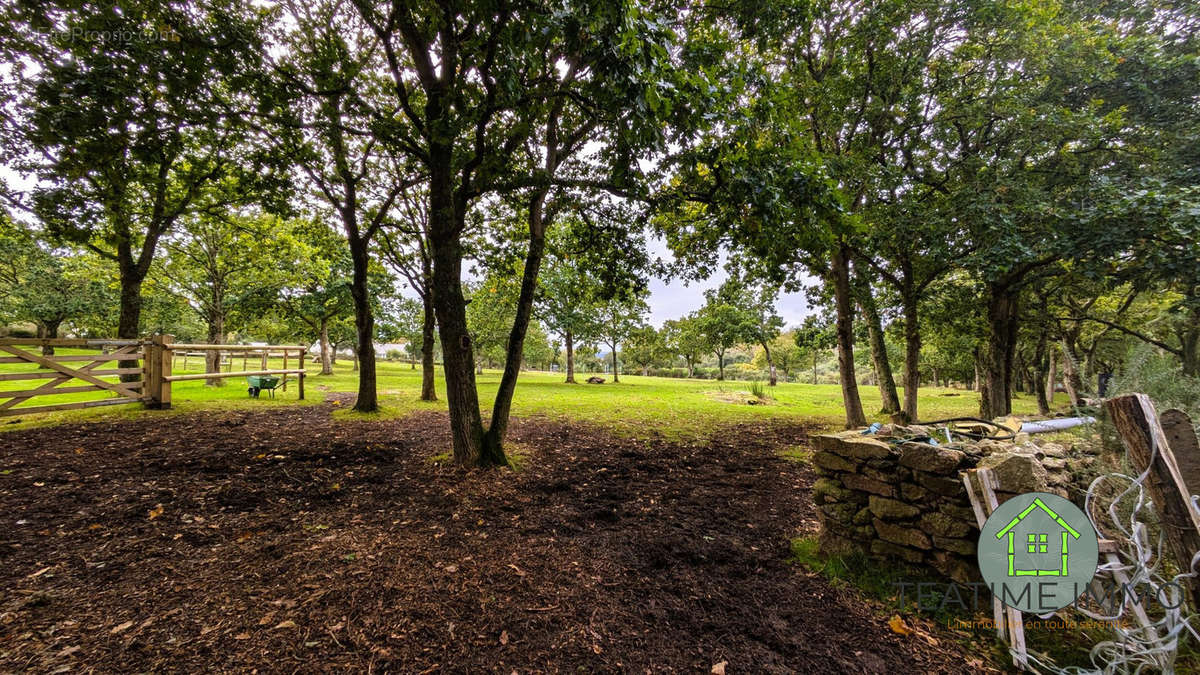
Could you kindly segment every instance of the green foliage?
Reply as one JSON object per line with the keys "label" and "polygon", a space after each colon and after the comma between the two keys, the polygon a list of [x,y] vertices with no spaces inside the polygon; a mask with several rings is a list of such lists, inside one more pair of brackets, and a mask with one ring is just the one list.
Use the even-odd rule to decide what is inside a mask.
{"label": "green foliage", "polygon": [[1121,371],[1115,375],[1110,386],[1114,395],[1124,393],[1144,393],[1151,397],[1159,409],[1177,408],[1187,413],[1200,433],[1200,378],[1181,374],[1178,369],[1178,363],[1171,356],[1161,354],[1148,344],[1138,344],[1132,348]]}

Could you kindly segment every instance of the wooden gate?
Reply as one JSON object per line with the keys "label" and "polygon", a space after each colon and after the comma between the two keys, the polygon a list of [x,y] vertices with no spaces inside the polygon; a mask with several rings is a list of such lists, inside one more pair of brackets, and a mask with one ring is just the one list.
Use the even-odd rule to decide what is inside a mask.
{"label": "wooden gate", "polygon": [[[36,387],[27,389],[0,390],[0,417],[54,411],[143,402],[143,383],[114,381],[121,376],[135,374],[145,375],[145,343],[140,340],[39,339],[4,338],[0,340],[0,364],[27,364],[37,369],[17,372],[0,372],[0,383],[33,380],[50,380]],[[109,392],[113,397],[35,406],[17,407],[35,398],[88,392]],[[41,355],[43,346],[101,351],[95,354]],[[70,386],[60,386],[73,381],[83,382]],[[143,364],[135,367],[125,364],[138,362]],[[116,362],[116,367],[101,367]]]}

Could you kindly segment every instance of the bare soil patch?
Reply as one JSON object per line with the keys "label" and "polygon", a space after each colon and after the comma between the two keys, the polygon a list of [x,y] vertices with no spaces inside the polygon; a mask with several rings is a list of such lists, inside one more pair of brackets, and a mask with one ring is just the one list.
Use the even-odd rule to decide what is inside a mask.
{"label": "bare soil patch", "polygon": [[523,471],[464,472],[429,459],[450,449],[444,414],[433,412],[381,423],[334,422],[328,405],[44,428],[0,434],[0,670],[197,671],[316,671],[354,669],[405,672],[707,671],[724,660],[730,672],[960,672],[964,658],[944,641],[938,648],[896,635],[873,609],[787,562],[789,539],[816,527],[807,467],[778,457],[775,449],[805,442],[803,428],[768,426],[726,430],[704,444],[620,440],[598,430],[535,419],[516,420],[511,436],[526,452]]}

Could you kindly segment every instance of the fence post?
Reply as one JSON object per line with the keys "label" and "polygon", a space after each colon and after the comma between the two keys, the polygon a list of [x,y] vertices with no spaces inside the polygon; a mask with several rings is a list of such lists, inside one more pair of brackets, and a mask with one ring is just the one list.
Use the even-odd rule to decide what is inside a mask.
{"label": "fence post", "polygon": [[304,386],[305,378],[305,372],[307,364],[307,349],[303,349],[300,354],[299,365],[300,372],[298,376],[298,396],[299,400],[304,400],[305,396]]}
{"label": "fence post", "polygon": [[158,400],[158,394],[156,386],[158,382],[157,371],[161,364],[157,346],[152,336],[143,342],[142,383],[142,400],[145,407],[150,408],[155,408]]}
{"label": "fence post", "polygon": [[159,375],[160,409],[170,409],[172,402],[172,383],[164,378],[171,376],[173,371],[173,350],[171,346],[174,340],[174,335],[159,335],[161,356],[161,364]]}
{"label": "fence post", "polygon": [[[1163,531],[1168,549],[1181,571],[1190,571],[1192,558],[1200,548],[1200,512],[1191,504],[1190,493],[1150,398],[1144,394],[1129,394],[1107,400],[1104,405],[1114,426],[1122,439],[1134,466],[1140,473],[1149,470],[1146,486],[1161,518]],[[1193,577],[1184,580],[1190,606],[1194,609],[1200,608],[1200,581]]]}

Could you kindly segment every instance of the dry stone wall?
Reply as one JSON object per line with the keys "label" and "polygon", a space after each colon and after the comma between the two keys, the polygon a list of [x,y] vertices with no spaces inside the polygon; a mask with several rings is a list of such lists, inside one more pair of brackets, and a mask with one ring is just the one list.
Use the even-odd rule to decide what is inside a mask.
{"label": "dry stone wall", "polygon": [[930,567],[953,579],[965,582],[977,579],[976,546],[979,529],[960,473],[978,466],[992,467],[1003,490],[996,495],[1000,501],[1027,491],[1051,491],[1067,496],[1072,466],[1062,445],[1035,446],[1025,438],[1015,444],[984,440],[978,443],[937,445],[904,439],[928,436],[931,430],[919,427],[886,427],[869,436],[858,430],[815,436],[812,461],[819,475],[813,490],[821,526],[821,549],[838,555],[857,551],[873,557]]}

